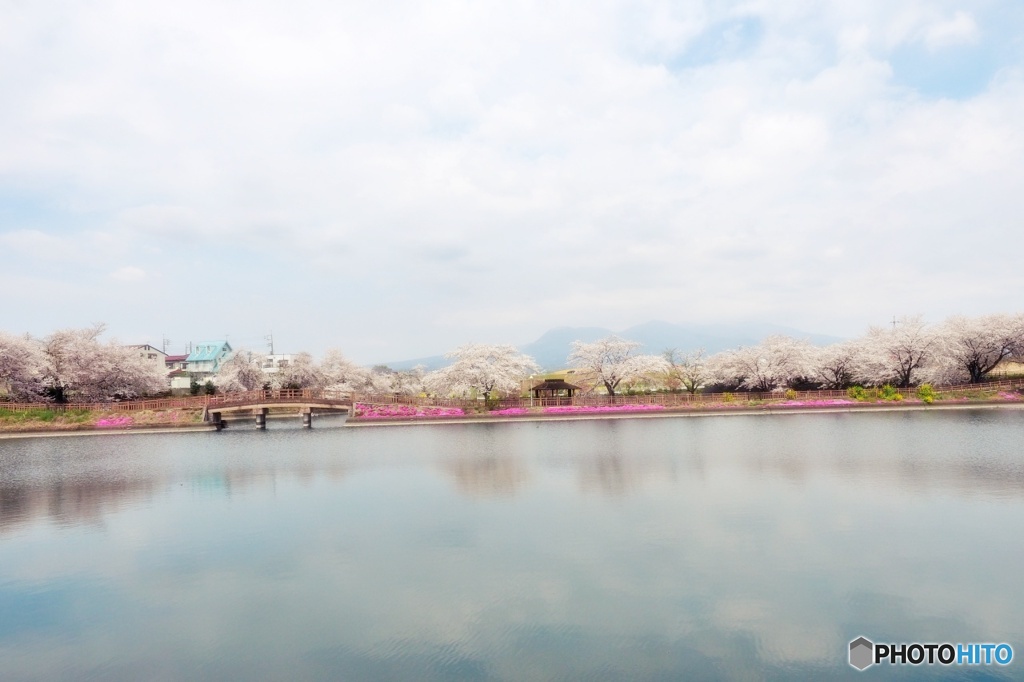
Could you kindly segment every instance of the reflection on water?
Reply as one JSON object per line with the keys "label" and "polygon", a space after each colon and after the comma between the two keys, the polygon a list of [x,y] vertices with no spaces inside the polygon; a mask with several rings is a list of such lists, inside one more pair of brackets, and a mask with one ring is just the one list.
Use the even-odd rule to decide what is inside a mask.
{"label": "reflection on water", "polygon": [[[1019,579],[1024,529],[1024,412],[958,412],[556,422],[300,431],[272,423],[268,432],[255,431],[0,441],[0,679],[671,679],[821,679],[857,675],[845,662],[845,643],[859,634],[890,640],[1008,641],[1024,658],[1024,592]],[[985,672],[992,679],[1024,679],[1020,664]],[[887,677],[914,678],[915,670],[873,670]],[[915,672],[922,678],[958,672],[930,669]]]}

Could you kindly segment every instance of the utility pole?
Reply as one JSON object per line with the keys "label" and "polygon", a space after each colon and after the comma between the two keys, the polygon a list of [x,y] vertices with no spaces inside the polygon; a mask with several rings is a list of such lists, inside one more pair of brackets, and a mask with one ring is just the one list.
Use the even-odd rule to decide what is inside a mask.
{"label": "utility pole", "polygon": [[894,314],[892,321],[892,325],[893,329],[895,329],[898,323],[897,317]]}
{"label": "utility pole", "polygon": [[269,334],[264,337],[267,342],[269,350],[269,355],[274,355],[274,348],[273,335],[272,330]]}

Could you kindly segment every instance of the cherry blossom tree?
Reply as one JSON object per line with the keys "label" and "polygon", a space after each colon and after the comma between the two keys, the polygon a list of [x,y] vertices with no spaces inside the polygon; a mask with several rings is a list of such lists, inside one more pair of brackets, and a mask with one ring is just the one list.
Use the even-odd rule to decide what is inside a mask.
{"label": "cherry blossom tree", "polygon": [[396,375],[395,371],[385,365],[376,365],[370,369],[367,375],[366,390],[376,394],[391,394],[395,393],[394,386]]}
{"label": "cherry blossom tree", "polygon": [[672,389],[682,388],[692,395],[705,385],[711,378],[711,373],[705,355],[705,350],[701,348],[690,353],[682,353],[675,349],[668,349],[662,354],[669,367],[666,372],[666,384]]}
{"label": "cherry blossom tree", "polygon": [[139,355],[135,349],[121,345],[114,341],[104,344],[99,339],[105,329],[104,325],[98,324],[88,328],[59,330],[42,340],[40,348],[43,357],[42,372],[42,383],[48,396],[56,402],[63,403],[73,401],[98,401],[135,398],[162,390],[166,387],[166,377],[163,368]]}
{"label": "cherry blossom tree", "polygon": [[981,382],[989,372],[1005,359],[1024,353],[1024,315],[997,314],[974,318],[958,316],[947,319],[936,331],[935,366],[932,371],[933,376],[939,383],[954,383],[960,381]]}
{"label": "cherry blossom tree", "polygon": [[712,358],[712,367],[718,379],[724,383],[731,383],[750,390],[766,392],[789,386],[810,373],[813,348],[808,342],[781,335],[768,337],[757,345],[720,353]]}
{"label": "cherry blossom tree", "polygon": [[540,368],[532,358],[521,353],[513,345],[466,344],[449,353],[445,357],[454,361],[448,366],[427,374],[424,378],[425,386],[434,393],[464,395],[474,390],[485,398],[496,392],[504,394],[516,392],[520,389],[522,380],[533,373],[539,372]]}
{"label": "cherry blossom tree", "polygon": [[369,373],[369,390],[378,393],[384,393],[408,395],[413,395],[423,391],[424,368],[419,365],[410,370],[394,370],[384,365],[379,365],[372,368]]}
{"label": "cherry blossom tree", "polygon": [[263,369],[264,362],[266,358],[264,354],[246,349],[238,349],[220,365],[220,369],[214,379],[215,385],[223,392],[249,391],[262,389],[270,384],[270,379]]}
{"label": "cherry blossom tree", "polygon": [[842,389],[848,387],[854,382],[858,348],[857,343],[845,342],[814,349],[810,358],[808,378],[816,382],[824,388],[829,389]]}
{"label": "cherry blossom tree", "polygon": [[135,399],[168,390],[165,364],[155,362],[139,355],[136,349],[129,346],[122,346],[112,341],[106,348],[105,354],[107,361],[106,371],[96,377],[99,399]]}
{"label": "cherry blossom tree", "polygon": [[57,403],[64,403],[76,398],[91,399],[90,390],[94,372],[98,369],[99,351],[98,338],[103,331],[102,324],[84,329],[65,329],[56,331],[42,342],[41,348],[44,358],[44,364],[42,370],[42,379],[49,397]]}
{"label": "cherry blossom tree", "polygon": [[16,336],[0,332],[0,392],[5,392],[10,399],[28,401],[41,399],[45,392],[42,382],[44,361],[39,343],[27,336]]}
{"label": "cherry blossom tree", "polygon": [[357,365],[349,360],[337,349],[330,349],[326,354],[320,365],[320,371],[322,375],[322,387],[345,392],[361,391],[366,390],[370,383],[369,370]]}
{"label": "cherry blossom tree", "polygon": [[857,380],[869,385],[877,386],[887,384],[905,388],[915,384],[934,359],[938,348],[937,335],[925,325],[921,316],[905,316],[896,321],[892,328],[871,327],[865,337],[858,341],[857,359],[854,373]]}
{"label": "cherry blossom tree", "polygon": [[288,389],[298,389],[317,388],[322,386],[324,382],[324,374],[311,355],[306,352],[301,352],[294,355],[289,363],[280,369],[274,378],[276,387]]}
{"label": "cherry blossom tree", "polygon": [[409,370],[404,370],[396,371],[392,378],[392,391],[407,395],[414,395],[424,392],[424,386],[425,370],[423,365],[418,365]]}
{"label": "cherry blossom tree", "polygon": [[591,343],[576,341],[572,343],[568,363],[582,371],[578,376],[591,381],[595,386],[603,385],[609,396],[615,396],[616,389],[624,382],[628,384],[652,375],[665,374],[669,368],[669,364],[664,357],[653,355],[642,355],[635,352],[643,345],[638,342],[625,340],[613,335]]}

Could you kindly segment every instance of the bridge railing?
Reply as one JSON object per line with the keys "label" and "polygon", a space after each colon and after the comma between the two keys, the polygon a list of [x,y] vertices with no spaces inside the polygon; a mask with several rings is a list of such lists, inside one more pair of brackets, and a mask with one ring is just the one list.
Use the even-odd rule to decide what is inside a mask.
{"label": "bridge railing", "polygon": [[351,397],[348,392],[330,389],[261,389],[251,391],[217,394],[207,397],[206,408],[211,409],[224,405],[231,405],[265,403],[294,403],[322,401],[336,403],[348,403]]}

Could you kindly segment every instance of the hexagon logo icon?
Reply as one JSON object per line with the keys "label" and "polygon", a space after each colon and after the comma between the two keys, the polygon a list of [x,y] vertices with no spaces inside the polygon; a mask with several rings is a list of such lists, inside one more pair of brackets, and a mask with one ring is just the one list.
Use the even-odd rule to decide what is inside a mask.
{"label": "hexagon logo icon", "polygon": [[873,664],[873,643],[862,636],[850,642],[849,647],[849,661],[850,665],[857,669],[862,671]]}

